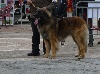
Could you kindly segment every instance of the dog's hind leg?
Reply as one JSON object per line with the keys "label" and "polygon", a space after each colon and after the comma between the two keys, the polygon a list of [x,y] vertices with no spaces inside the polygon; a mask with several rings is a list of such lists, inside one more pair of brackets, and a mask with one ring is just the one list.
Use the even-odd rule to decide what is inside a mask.
{"label": "dog's hind leg", "polygon": [[81,59],[85,57],[86,50],[87,48],[86,39],[84,38],[87,38],[83,36],[85,35],[78,34],[80,35],[76,36],[73,37],[75,42],[76,42],[77,45],[79,50],[79,59]]}
{"label": "dog's hind leg", "polygon": [[79,46],[80,54],[79,59],[83,59],[85,57],[86,49],[87,49],[84,43],[84,39],[83,42],[82,42],[78,44]]}
{"label": "dog's hind leg", "polygon": [[46,54],[43,56],[46,58],[48,58],[50,53],[51,45],[49,41],[44,39],[44,41],[46,49]]}

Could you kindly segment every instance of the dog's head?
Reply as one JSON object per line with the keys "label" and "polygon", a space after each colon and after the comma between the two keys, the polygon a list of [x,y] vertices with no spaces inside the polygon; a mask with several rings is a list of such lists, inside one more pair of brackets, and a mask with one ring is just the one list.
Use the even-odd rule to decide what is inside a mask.
{"label": "dog's head", "polygon": [[51,17],[51,13],[47,10],[41,9],[37,9],[36,14],[35,12],[34,17],[38,19],[38,24],[42,24],[46,22],[48,22],[48,21]]}

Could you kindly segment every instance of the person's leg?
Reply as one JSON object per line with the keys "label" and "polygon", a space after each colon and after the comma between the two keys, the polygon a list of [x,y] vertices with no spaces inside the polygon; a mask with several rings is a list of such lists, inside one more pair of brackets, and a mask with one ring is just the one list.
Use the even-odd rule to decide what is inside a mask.
{"label": "person's leg", "polygon": [[72,12],[67,12],[67,17],[72,17]]}
{"label": "person's leg", "polygon": [[26,55],[31,56],[39,56],[40,54],[39,50],[40,51],[39,47],[40,41],[40,35],[38,31],[37,27],[34,23],[34,19],[35,18],[31,19],[31,23],[32,21],[31,25],[33,34],[32,39],[32,52]]}

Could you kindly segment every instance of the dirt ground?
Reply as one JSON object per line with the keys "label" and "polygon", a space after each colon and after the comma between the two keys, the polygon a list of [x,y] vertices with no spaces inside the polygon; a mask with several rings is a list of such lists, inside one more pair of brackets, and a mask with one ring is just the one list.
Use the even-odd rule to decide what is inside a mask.
{"label": "dirt ground", "polygon": [[[4,32],[17,33],[31,33],[32,31],[31,25],[14,25],[10,26],[0,26],[1,30],[0,28],[0,32]],[[30,23],[29,22],[29,24],[30,24]]]}
{"label": "dirt ground", "polygon": [[[43,52],[42,45],[43,41],[42,40],[42,36],[40,40],[41,41],[40,46],[40,51],[41,55],[37,57],[32,56],[32,57],[27,56],[27,53],[31,52],[31,39],[32,35],[31,26],[29,25],[22,25],[22,27],[19,23],[19,25],[9,26],[0,26],[1,27],[0,32],[0,74],[34,74],[100,74],[100,45],[96,43],[100,40],[100,35],[96,35],[94,36],[93,47],[88,47],[88,52],[87,50],[86,57],[84,59],[78,60],[77,61],[77,57],[75,57],[76,52],[77,54],[77,49],[78,49],[76,45],[73,41],[71,37],[69,36],[66,40],[65,38],[65,42],[63,46],[59,43],[59,47],[60,49],[57,53],[57,57],[55,59],[43,58]],[[87,37],[87,41],[89,40]]]}

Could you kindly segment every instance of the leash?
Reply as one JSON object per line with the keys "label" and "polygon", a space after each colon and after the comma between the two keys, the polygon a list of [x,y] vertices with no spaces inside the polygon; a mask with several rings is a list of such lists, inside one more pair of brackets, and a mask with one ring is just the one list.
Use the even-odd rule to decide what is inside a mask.
{"label": "leash", "polygon": [[33,4],[35,3],[31,3],[33,7],[37,7]]}

